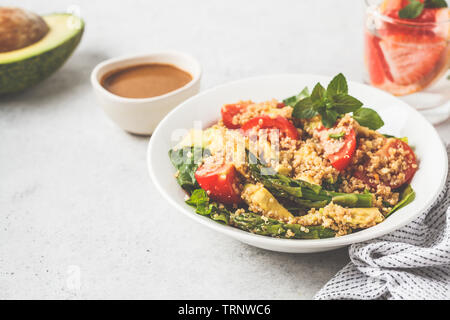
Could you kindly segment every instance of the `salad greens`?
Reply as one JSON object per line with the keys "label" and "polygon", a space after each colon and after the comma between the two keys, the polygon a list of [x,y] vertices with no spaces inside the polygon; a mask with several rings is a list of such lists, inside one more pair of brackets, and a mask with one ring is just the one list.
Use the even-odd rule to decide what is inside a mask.
{"label": "salad greens", "polygon": [[288,105],[294,107],[297,102],[305,98],[310,96],[309,90],[308,87],[305,87],[298,95],[287,98],[282,101],[285,105]]}
{"label": "salad greens", "polygon": [[325,127],[330,128],[336,123],[337,119],[348,113],[353,112],[353,118],[362,125],[374,130],[382,127],[384,123],[380,116],[374,110],[367,108],[361,108],[363,104],[362,102],[348,94],[348,87],[346,79],[342,73],[337,74],[328,85],[326,89],[319,83],[316,84],[311,94],[305,97],[308,91],[306,87],[299,95],[286,99],[287,104],[293,106],[293,117],[303,119],[309,119],[320,114],[322,122]]}
{"label": "salad greens", "polygon": [[209,154],[209,150],[206,150],[202,148],[193,146],[191,147],[186,147],[178,149],[171,149],[169,152],[169,157],[172,163],[177,170],[176,178],[179,185],[188,192],[191,192],[195,189],[200,188],[195,178],[195,173],[201,160],[204,155]]}
{"label": "salad greens", "polygon": [[218,205],[214,202],[210,202],[210,200],[206,192],[202,189],[197,189],[192,192],[190,198],[185,202],[189,205],[196,209],[196,213],[197,213],[203,216],[207,216],[214,220],[225,224],[229,224],[229,219],[230,213],[225,209],[219,209]]}
{"label": "salad greens", "polygon": [[410,203],[415,199],[415,192],[411,186],[412,185],[408,185],[402,192],[400,195],[400,199],[399,201],[386,216],[386,217],[390,215],[396,211],[404,207]]}
{"label": "salad greens", "polygon": [[334,237],[335,233],[333,230],[319,226],[314,226],[304,227],[298,224],[290,224],[281,222],[275,219],[267,218],[253,212],[234,213],[224,207],[219,207],[216,202],[211,202],[206,192],[202,189],[195,189],[186,203],[194,208],[197,213],[210,218],[220,223],[234,226],[242,230],[261,235],[281,238],[302,239],[317,239]]}

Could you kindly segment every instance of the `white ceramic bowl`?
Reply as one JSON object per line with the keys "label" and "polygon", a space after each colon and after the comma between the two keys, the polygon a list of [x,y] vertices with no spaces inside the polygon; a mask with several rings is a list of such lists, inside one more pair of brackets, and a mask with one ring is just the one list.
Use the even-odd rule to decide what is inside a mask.
{"label": "white ceramic bowl", "polygon": [[[152,134],[157,125],[169,111],[188,98],[198,93],[200,86],[201,68],[198,62],[190,56],[183,53],[170,51],[168,52],[161,52],[139,55],[124,56],[107,60],[97,65],[91,73],[91,82],[96,96],[105,113],[121,128],[131,133],[143,135],[148,135]],[[106,90],[100,83],[101,79],[109,72],[131,66],[146,63],[158,63],[171,64],[191,74],[193,78],[189,83],[178,89],[157,97],[145,98],[127,98],[118,96]]]}
{"label": "white ceramic bowl", "polygon": [[354,82],[349,82],[350,93],[378,112],[385,121],[385,126],[379,131],[401,137],[407,136],[420,161],[419,168],[411,184],[416,192],[416,198],[412,203],[398,211],[376,226],[348,235],[335,238],[312,240],[279,239],[252,234],[229,226],[222,225],[208,218],[196,214],[184,201],[185,193],[178,185],[173,175],[175,171],[168,157],[168,150],[177,143],[176,139],[183,131],[193,127],[200,119],[206,128],[220,117],[220,109],[223,104],[244,100],[263,101],[273,98],[281,99],[297,93],[305,86],[313,87],[319,80],[325,87],[332,78],[314,75],[275,75],[237,81],[208,90],[186,101],[170,113],[160,124],[151,138],[148,150],[148,166],[151,179],[161,193],[176,210],[215,230],[251,245],[271,250],[286,252],[313,252],[329,250],[382,236],[403,226],[428,209],[443,188],[447,172],[447,157],[445,149],[436,131],[420,113],[397,98],[378,89]]}

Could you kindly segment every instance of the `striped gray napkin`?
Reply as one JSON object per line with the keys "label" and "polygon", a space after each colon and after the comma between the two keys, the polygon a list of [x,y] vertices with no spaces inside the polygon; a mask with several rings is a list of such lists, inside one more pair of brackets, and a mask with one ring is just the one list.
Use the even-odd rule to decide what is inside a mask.
{"label": "striped gray napkin", "polygon": [[[448,175],[445,188],[433,206],[422,215],[406,226],[388,235],[370,241],[350,245],[349,252],[351,262],[340,271],[315,295],[314,299],[322,300],[329,299],[450,299],[450,175]],[[450,159],[450,144],[446,149]]]}

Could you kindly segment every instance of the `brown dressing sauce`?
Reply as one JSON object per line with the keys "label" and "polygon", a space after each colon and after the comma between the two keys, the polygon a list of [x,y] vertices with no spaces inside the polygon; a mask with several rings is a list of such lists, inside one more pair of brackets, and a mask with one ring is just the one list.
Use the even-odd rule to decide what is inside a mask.
{"label": "brown dressing sauce", "polygon": [[101,84],[104,88],[112,93],[122,97],[131,98],[148,98],[162,95],[182,87],[188,83],[193,79],[191,75],[185,71],[178,68],[172,65],[152,63],[153,64],[145,64],[137,65],[113,71],[105,75],[101,80]]}

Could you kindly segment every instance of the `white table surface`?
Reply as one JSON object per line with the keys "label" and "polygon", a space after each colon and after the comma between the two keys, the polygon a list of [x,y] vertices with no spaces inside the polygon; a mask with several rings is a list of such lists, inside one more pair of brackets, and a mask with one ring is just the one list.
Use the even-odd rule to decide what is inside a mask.
{"label": "white table surface", "polygon": [[[76,52],[61,70],[40,85],[18,96],[0,99],[0,298],[207,298],[211,299],[228,298],[298,299],[309,298],[349,261],[346,249],[317,254],[283,254],[253,248],[206,229],[174,211],[161,197],[148,177],[146,165],[147,138],[126,134],[108,120],[96,104],[88,78],[93,67],[102,60],[122,54],[168,49],[186,51],[198,58],[203,67],[202,90],[238,78],[274,73],[301,72],[333,75],[343,71],[352,80],[362,80],[362,36],[363,0],[265,1],[174,1],[51,1],[21,0],[20,5],[41,14],[64,11],[74,3],[87,23],[83,40]],[[450,143],[450,121],[436,127],[443,139]],[[18,2],[9,0],[10,6]]]}

